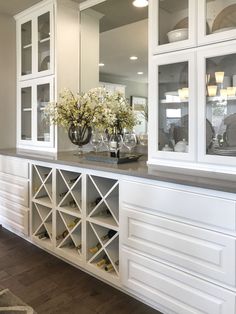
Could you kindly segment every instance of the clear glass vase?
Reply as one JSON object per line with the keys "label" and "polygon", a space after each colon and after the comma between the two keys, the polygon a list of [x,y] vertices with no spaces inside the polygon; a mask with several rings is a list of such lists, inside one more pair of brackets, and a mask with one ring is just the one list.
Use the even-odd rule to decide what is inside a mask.
{"label": "clear glass vase", "polygon": [[91,138],[92,132],[92,128],[88,126],[76,126],[72,124],[69,128],[68,133],[69,138],[73,144],[78,146],[78,150],[76,154],[77,155],[82,155],[83,153],[83,149],[82,149],[84,145],[88,144]]}

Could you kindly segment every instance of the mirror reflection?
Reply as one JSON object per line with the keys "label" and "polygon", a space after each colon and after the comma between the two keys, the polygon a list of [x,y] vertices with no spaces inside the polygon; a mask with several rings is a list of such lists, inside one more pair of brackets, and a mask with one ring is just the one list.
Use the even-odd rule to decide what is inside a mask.
{"label": "mirror reflection", "polygon": [[[81,80],[80,91],[85,92],[94,87],[103,86],[111,93],[118,91],[124,94],[138,114],[140,123],[135,128],[136,133],[147,132],[147,116],[145,114],[148,101],[147,97],[148,93],[148,7],[137,8],[133,4],[133,0],[107,0],[81,11]],[[140,104],[136,103],[140,98]]]}

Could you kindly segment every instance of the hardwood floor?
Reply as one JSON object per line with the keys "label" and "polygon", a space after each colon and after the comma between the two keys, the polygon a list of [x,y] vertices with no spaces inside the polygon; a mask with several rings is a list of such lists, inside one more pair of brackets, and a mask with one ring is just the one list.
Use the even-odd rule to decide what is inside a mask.
{"label": "hardwood floor", "polygon": [[15,294],[35,309],[38,314],[131,314],[162,314],[154,310],[121,292],[83,272],[38,248],[3,228],[0,227],[0,285],[11,290]]}

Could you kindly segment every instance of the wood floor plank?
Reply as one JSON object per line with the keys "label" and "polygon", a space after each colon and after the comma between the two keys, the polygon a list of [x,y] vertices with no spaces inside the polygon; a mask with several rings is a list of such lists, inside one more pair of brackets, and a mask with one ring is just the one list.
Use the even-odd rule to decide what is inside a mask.
{"label": "wood floor plank", "polygon": [[68,264],[40,249],[3,228],[0,228],[0,286],[8,288],[25,302],[32,306],[39,314],[138,314],[161,314],[161,313],[149,307],[78,269]]}

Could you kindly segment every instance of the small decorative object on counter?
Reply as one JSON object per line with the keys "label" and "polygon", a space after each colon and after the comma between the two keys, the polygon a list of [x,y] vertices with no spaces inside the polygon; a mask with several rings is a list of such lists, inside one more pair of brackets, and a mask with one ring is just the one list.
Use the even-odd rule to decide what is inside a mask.
{"label": "small decorative object on counter", "polygon": [[[136,116],[129,103],[122,93],[116,92],[112,95],[103,88],[96,88],[91,90],[87,93],[83,93],[75,95],[70,91],[66,90],[61,94],[57,103],[49,103],[45,108],[45,116],[50,117],[52,122],[67,129],[69,137],[73,144],[78,145],[80,149],[84,144],[89,143],[92,133],[92,128],[104,133],[105,129],[111,135],[115,127],[120,134],[124,128],[131,129],[138,123]],[[79,151],[81,154],[81,149]]]}
{"label": "small decorative object on counter", "polygon": [[169,151],[169,152],[174,150],[170,147],[168,146],[170,145],[166,144],[165,145],[162,149],[162,151]]}
{"label": "small decorative object on counter", "polygon": [[186,149],[187,143],[185,139],[181,140],[183,141],[176,142],[178,143],[174,146],[174,151],[177,152],[186,152]]}

